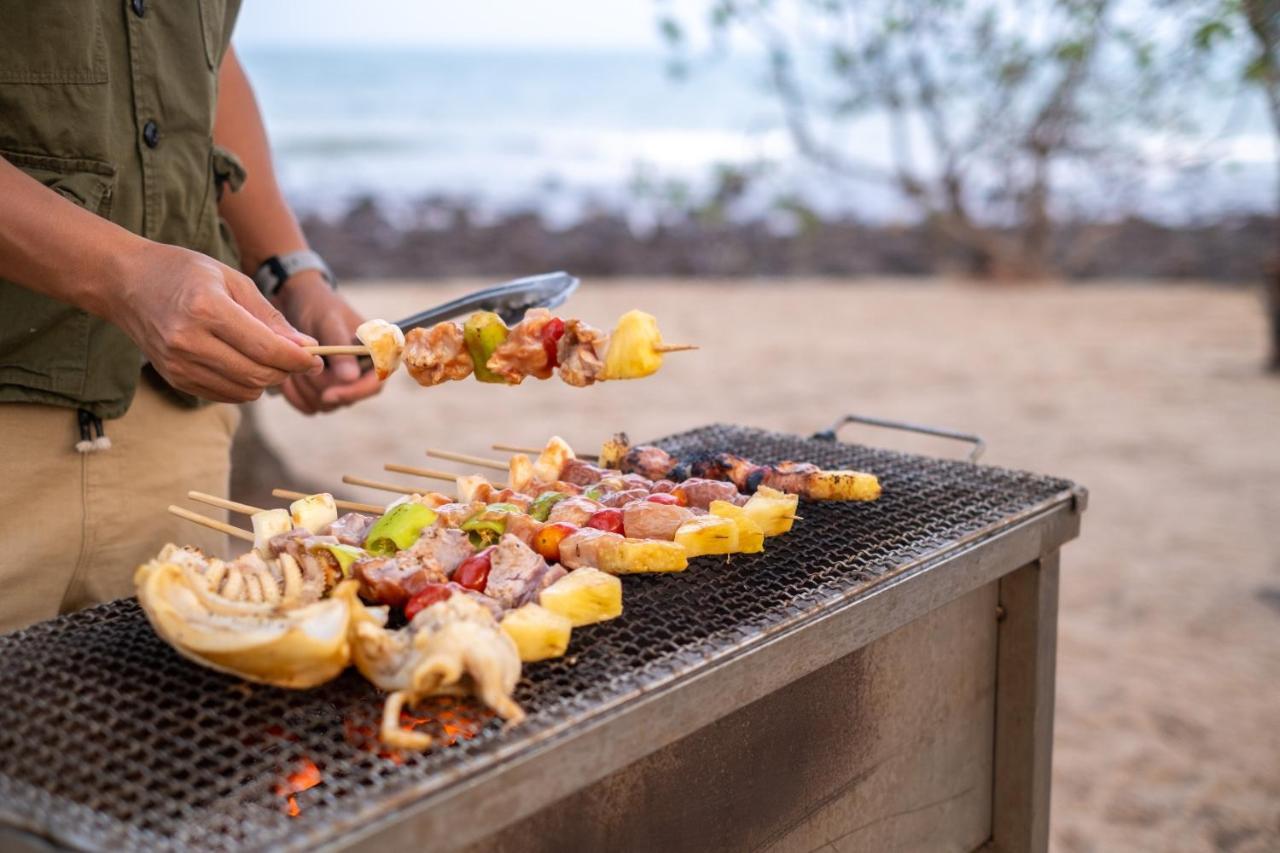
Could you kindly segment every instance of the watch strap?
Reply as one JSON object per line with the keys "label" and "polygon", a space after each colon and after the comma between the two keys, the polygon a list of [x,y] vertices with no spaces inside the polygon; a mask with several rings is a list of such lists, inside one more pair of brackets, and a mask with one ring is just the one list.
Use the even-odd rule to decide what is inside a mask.
{"label": "watch strap", "polygon": [[336,279],[326,263],[316,252],[309,250],[301,250],[269,257],[252,276],[260,292],[269,298],[275,296],[289,278],[303,271],[318,270],[331,287],[336,287]]}

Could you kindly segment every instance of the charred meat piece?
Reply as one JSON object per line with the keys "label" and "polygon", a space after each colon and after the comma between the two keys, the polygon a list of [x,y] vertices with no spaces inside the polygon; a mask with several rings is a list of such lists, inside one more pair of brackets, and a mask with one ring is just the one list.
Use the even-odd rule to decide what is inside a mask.
{"label": "charred meat piece", "polygon": [[486,500],[489,503],[509,503],[516,506],[522,511],[526,511],[532,503],[532,498],[527,494],[513,490],[509,488],[504,488],[495,491],[491,491]]}
{"label": "charred meat piece", "polygon": [[542,557],[513,535],[506,534],[490,554],[491,567],[483,593],[509,609],[519,607],[534,599],[541,586],[541,582],[550,567]]}
{"label": "charred meat piece", "polygon": [[448,527],[459,527],[464,521],[485,510],[486,504],[480,500],[474,502],[445,504],[435,509],[439,518],[438,525]]}
{"label": "charred meat piece", "polygon": [[403,360],[406,369],[421,386],[432,386],[446,381],[464,379],[472,373],[473,363],[465,345],[462,328],[456,323],[447,320],[428,329],[417,328],[407,332]]}
{"label": "charred meat piece", "polygon": [[513,536],[528,545],[543,525],[535,519],[524,513],[510,513],[505,516],[505,533]]}
{"label": "charred meat piece", "polygon": [[376,517],[354,512],[350,512],[341,516],[331,524],[324,532],[328,535],[333,536],[339,543],[359,547],[363,545],[369,530],[376,521]]}
{"label": "charred meat piece", "polygon": [[639,539],[650,539],[673,540],[677,529],[686,521],[694,517],[694,513],[687,508],[676,505],[660,504],[645,500],[638,500],[623,507],[623,527],[629,537]]}
{"label": "charred meat piece", "polygon": [[557,346],[560,375],[563,381],[572,386],[584,387],[597,381],[603,373],[605,357],[608,345],[608,334],[592,327],[577,318],[565,321],[565,331]]}
{"label": "charred meat piece", "polygon": [[357,560],[352,567],[354,577],[359,581],[361,597],[375,603],[401,607],[415,594],[431,583],[443,583],[447,581],[447,574],[435,560],[427,555],[403,551],[391,557],[370,557]]}
{"label": "charred meat piece", "polygon": [[426,563],[432,563],[447,575],[452,573],[460,563],[475,552],[465,532],[458,529],[435,526],[425,529],[418,540],[408,549],[397,556],[409,556],[413,559]]}
{"label": "charred meat piece", "polygon": [[607,473],[598,467],[581,459],[572,458],[565,461],[559,475],[560,480],[579,486],[588,486],[600,482],[603,476]]}
{"label": "charred meat piece", "polygon": [[747,497],[739,492],[737,486],[731,482],[720,481],[701,478],[689,478],[680,483],[678,488],[685,494],[689,508],[707,509],[712,501],[723,500],[739,505],[746,504]]}
{"label": "charred meat piece", "polygon": [[584,525],[588,519],[600,509],[601,505],[596,501],[580,496],[574,496],[558,502],[552,507],[548,516],[548,523],[567,522],[579,526]]}
{"label": "charred meat piece", "polygon": [[585,567],[598,567],[600,563],[600,549],[608,543],[620,543],[625,538],[621,535],[593,528],[583,528],[567,536],[559,543],[561,564],[569,570]]}
{"label": "charred meat piece", "polygon": [[544,328],[555,318],[546,308],[536,308],[527,312],[522,320],[510,330],[506,339],[494,351],[485,364],[488,369],[502,377],[507,383],[518,384],[527,376],[543,379],[550,378],[553,367],[549,362],[546,345],[543,340]]}
{"label": "charred meat piece", "polygon": [[621,460],[620,470],[626,473],[634,473],[650,480],[657,480],[666,478],[678,481],[683,478],[673,473],[678,466],[678,461],[665,451],[657,447],[641,445],[628,450]]}
{"label": "charred meat piece", "polygon": [[615,508],[622,507],[634,501],[641,500],[647,497],[650,493],[647,489],[624,489],[624,490],[607,493],[600,498],[600,503],[607,507]]}

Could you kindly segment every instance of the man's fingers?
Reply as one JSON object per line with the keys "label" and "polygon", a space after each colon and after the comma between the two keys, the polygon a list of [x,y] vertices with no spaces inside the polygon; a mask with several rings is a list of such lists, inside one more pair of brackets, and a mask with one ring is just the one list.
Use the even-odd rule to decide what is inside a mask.
{"label": "man's fingers", "polygon": [[240,383],[216,371],[197,363],[191,363],[184,368],[181,375],[175,378],[176,386],[204,399],[216,402],[233,403],[242,403],[257,399],[262,394],[262,389]]}
{"label": "man's fingers", "polygon": [[290,377],[282,386],[282,392],[287,401],[296,409],[306,415],[313,415],[319,410],[317,405],[302,389],[306,384],[306,380],[299,377]]}
{"label": "man's fingers", "polygon": [[318,358],[308,353],[298,344],[276,333],[237,302],[231,301],[228,311],[222,312],[214,319],[211,329],[216,336],[253,361],[260,364],[290,373],[304,373],[313,369]]}
{"label": "man's fingers", "polygon": [[190,356],[193,362],[202,364],[219,374],[227,377],[240,384],[260,388],[281,385],[291,374],[281,370],[260,364],[247,357],[224,341],[210,335],[207,348]]}
{"label": "man's fingers", "polygon": [[318,343],[313,337],[304,334],[292,326],[279,310],[266,299],[248,277],[228,268],[223,275],[233,299],[249,313],[274,332],[300,346],[309,346]]}
{"label": "man's fingers", "polygon": [[325,389],[321,396],[321,402],[330,408],[334,408],[351,404],[379,393],[383,384],[377,377],[376,373],[372,371],[361,376],[356,382],[342,385],[334,385]]}

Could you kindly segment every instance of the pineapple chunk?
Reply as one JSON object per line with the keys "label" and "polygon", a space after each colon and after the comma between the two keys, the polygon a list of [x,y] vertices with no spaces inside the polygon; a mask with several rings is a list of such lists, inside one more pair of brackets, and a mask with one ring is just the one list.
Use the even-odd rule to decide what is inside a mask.
{"label": "pineapple chunk", "polygon": [[747,514],[744,508],[727,501],[715,500],[710,503],[709,508],[711,515],[732,520],[738,528],[738,551],[742,553],[756,553],[763,550],[764,533],[759,524]]}
{"label": "pineapple chunk", "polygon": [[681,525],[675,533],[675,543],[681,546],[689,557],[735,553],[738,549],[738,527],[732,519],[724,518],[714,515],[706,515],[693,518]]}
{"label": "pineapple chunk", "polygon": [[318,534],[320,530],[337,520],[337,509],[332,495],[328,493],[320,493],[307,496],[295,501],[290,506],[290,513],[293,526],[303,528],[314,534]]}
{"label": "pineapple chunk", "polygon": [[858,501],[874,501],[881,495],[881,487],[877,477],[871,474],[850,470],[830,470],[821,472],[810,477],[807,497],[813,500]]}
{"label": "pineapple chunk", "polygon": [[683,571],[688,565],[688,556],[683,548],[676,543],[662,540],[636,539],[625,539],[603,544],[599,551],[599,569],[612,574],[654,573]]}
{"label": "pineapple chunk", "polygon": [[572,626],[570,619],[534,603],[530,603],[506,613],[501,622],[501,629],[515,642],[521,662],[533,662],[562,656],[567,649],[570,641]]}
{"label": "pineapple chunk", "polygon": [[615,618],[623,612],[621,581],[617,577],[590,567],[583,567],[571,572],[542,591],[538,601],[544,608],[567,618],[574,628]]}
{"label": "pineapple chunk", "polygon": [[761,486],[742,508],[747,516],[757,523],[766,537],[776,536],[788,532],[793,524],[798,504],[798,496],[791,494],[787,494],[766,486]]}
{"label": "pineapple chunk", "polygon": [[653,374],[662,366],[662,354],[655,348],[663,342],[655,317],[639,310],[632,310],[621,316],[610,336],[602,378],[606,380],[641,378]]}

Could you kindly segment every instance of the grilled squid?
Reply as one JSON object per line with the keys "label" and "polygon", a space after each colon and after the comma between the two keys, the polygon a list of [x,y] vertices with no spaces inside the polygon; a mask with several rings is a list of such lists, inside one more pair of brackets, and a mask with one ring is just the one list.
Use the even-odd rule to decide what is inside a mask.
{"label": "grilled squid", "polygon": [[[157,558],[137,569],[134,579],[140,604],[156,632],[180,654],[202,665],[255,682],[300,689],[316,686],[335,678],[350,662],[351,595],[337,593],[324,600],[302,601],[300,575],[296,595],[288,580],[278,580],[260,558],[253,554],[231,563],[207,559],[197,551],[166,545]],[[270,589],[276,589],[281,597],[269,601]],[[354,596],[355,581],[344,582]],[[300,603],[290,605],[284,600],[286,595]]]}
{"label": "grilled squid", "polygon": [[365,607],[358,599],[355,588],[344,584],[333,595],[346,598],[352,613],[351,636],[352,661],[362,674],[374,684],[390,693],[385,703],[380,738],[393,747],[420,750],[432,745],[429,734],[402,729],[399,722],[401,709],[427,696],[475,694],[508,723],[518,723],[525,714],[511,697],[521,673],[520,655],[513,641],[501,629],[488,609],[465,595],[455,595],[422,609],[404,629],[386,630],[387,607]]}

